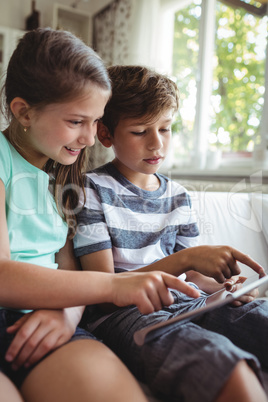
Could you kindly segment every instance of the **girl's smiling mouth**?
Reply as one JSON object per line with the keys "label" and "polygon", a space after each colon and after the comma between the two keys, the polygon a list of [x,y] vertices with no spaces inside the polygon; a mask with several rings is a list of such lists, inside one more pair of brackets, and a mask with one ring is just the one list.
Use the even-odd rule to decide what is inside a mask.
{"label": "girl's smiling mouth", "polygon": [[81,151],[83,148],[72,148],[65,146],[65,149],[72,155],[78,155]]}

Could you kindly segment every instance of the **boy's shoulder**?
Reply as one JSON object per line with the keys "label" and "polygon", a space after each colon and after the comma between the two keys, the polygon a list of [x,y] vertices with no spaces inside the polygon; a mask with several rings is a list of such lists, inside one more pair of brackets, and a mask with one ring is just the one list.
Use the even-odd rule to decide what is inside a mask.
{"label": "boy's shoulder", "polygon": [[[124,189],[136,192],[134,187],[125,178],[115,167],[111,161],[101,166],[91,170],[86,173],[85,187],[91,187],[89,188],[99,189],[104,187],[107,189],[109,188],[114,190],[119,189],[124,192],[123,187]],[[187,189],[177,181],[161,173],[156,173],[160,183],[160,188],[157,197],[168,197],[177,196],[186,198],[190,198],[189,194]]]}
{"label": "boy's shoulder", "polygon": [[104,174],[108,174],[107,167],[108,167],[110,163],[107,163],[103,165],[93,169],[89,170],[86,172],[86,176],[90,177],[91,176]]}
{"label": "boy's shoulder", "polygon": [[119,175],[119,174],[111,162],[109,162],[101,166],[88,171],[85,174],[85,186],[87,187],[104,186],[108,185],[108,187],[118,179]]}
{"label": "boy's shoulder", "polygon": [[107,176],[111,175],[110,168],[111,163],[110,162],[103,165],[93,169],[89,170],[85,173],[85,176],[86,178],[94,180],[94,177],[103,176]]}
{"label": "boy's shoulder", "polygon": [[176,180],[169,177],[161,173],[157,173],[157,177],[158,175],[159,179],[161,179],[166,182],[167,186],[171,189],[177,192],[183,193],[187,193],[188,195],[188,190],[181,184]]}

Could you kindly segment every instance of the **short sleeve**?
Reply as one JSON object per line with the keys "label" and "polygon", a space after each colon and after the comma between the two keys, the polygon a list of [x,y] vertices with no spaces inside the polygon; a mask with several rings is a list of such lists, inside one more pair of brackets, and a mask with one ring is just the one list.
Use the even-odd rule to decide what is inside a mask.
{"label": "short sleeve", "polygon": [[86,200],[85,204],[77,215],[77,231],[73,240],[75,257],[78,257],[98,251],[112,248],[111,238],[109,233],[102,206],[97,189],[91,180],[86,180]]}
{"label": "short sleeve", "polygon": [[9,144],[7,140],[4,135],[0,132],[0,178],[3,182],[6,188],[11,176],[11,153]]}
{"label": "short sleeve", "polygon": [[192,207],[192,202],[189,193],[185,189],[184,196],[185,199],[184,204],[184,213],[187,217],[187,219],[182,226],[180,224],[180,228],[177,234],[175,250],[174,251],[176,252],[186,248],[198,246],[200,241],[199,232],[196,213]]}

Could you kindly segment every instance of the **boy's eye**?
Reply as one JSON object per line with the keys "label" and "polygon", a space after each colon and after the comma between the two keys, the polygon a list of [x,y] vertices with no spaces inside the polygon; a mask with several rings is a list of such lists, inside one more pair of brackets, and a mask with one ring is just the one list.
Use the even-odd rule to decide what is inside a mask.
{"label": "boy's eye", "polygon": [[159,130],[162,132],[170,132],[171,130],[171,129],[169,126],[168,128],[163,128]]}
{"label": "boy's eye", "polygon": [[146,133],[145,129],[144,131],[138,132],[136,132],[132,131],[131,133],[135,135],[140,136]]}

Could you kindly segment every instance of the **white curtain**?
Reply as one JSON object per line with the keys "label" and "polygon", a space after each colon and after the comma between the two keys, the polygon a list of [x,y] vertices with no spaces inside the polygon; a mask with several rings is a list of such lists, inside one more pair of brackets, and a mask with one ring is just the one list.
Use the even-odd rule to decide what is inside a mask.
{"label": "white curtain", "polygon": [[101,57],[105,60],[108,65],[115,64],[140,64],[155,67],[160,41],[161,43],[162,32],[161,28],[163,15],[162,16],[163,4],[163,0],[114,0],[110,5],[94,17],[94,45]]}
{"label": "white curtain", "polygon": [[[128,46],[130,20],[132,13],[132,0],[115,0],[106,8],[94,17],[93,30],[94,28],[93,36],[94,48],[105,62],[107,66],[118,64],[125,64],[125,62],[128,58],[129,44]],[[89,168],[95,168],[113,159],[113,152],[111,148],[106,148],[96,139],[96,143],[91,149],[89,164]]]}
{"label": "white curtain", "polygon": [[[173,22],[173,17],[166,6],[171,0],[114,0],[110,5],[94,17],[94,27],[93,40],[95,49],[105,62],[107,66],[118,64],[130,65],[137,64],[148,66],[157,69],[157,71],[170,74],[171,68],[172,42]],[[96,139],[96,145],[92,148],[90,162],[91,168],[97,167],[113,158],[113,152],[109,149],[104,148]]]}

